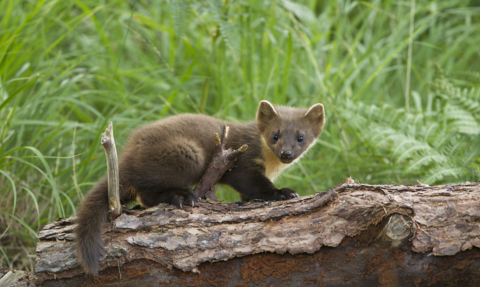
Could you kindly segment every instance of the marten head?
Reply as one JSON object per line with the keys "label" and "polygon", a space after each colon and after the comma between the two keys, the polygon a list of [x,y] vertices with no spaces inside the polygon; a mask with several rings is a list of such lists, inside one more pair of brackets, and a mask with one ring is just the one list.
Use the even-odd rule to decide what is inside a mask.
{"label": "marten head", "polygon": [[307,109],[278,106],[273,106],[270,102],[263,100],[259,105],[256,118],[258,128],[265,143],[282,163],[290,163],[301,156],[307,149],[313,145],[316,139],[322,132],[325,122],[324,106],[319,103],[314,105]]}

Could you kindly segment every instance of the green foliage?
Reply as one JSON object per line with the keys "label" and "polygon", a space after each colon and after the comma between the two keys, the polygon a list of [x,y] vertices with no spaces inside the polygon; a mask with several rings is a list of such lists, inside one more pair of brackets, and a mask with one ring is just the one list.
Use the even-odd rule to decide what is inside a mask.
{"label": "green foliage", "polygon": [[[418,101],[417,108],[414,113],[406,113],[404,109],[387,106],[380,107],[358,103],[348,102],[341,113],[342,117],[364,147],[369,147],[394,166],[402,171],[401,176],[406,183],[413,184],[412,179],[416,178],[424,184],[434,184],[473,181],[477,181],[480,177],[480,117],[478,112],[480,108],[480,87],[464,88],[454,85],[448,78],[440,77],[432,83],[432,93],[428,95],[427,107],[423,108],[421,101]],[[477,83],[464,82],[473,85]]]}
{"label": "green foliage", "polygon": [[[444,1],[424,0],[408,1],[290,0],[244,1],[212,0],[66,1],[48,0],[32,1],[5,0],[0,3],[0,264],[28,270],[34,270],[35,246],[38,231],[47,223],[59,217],[72,216],[84,195],[105,173],[106,165],[99,139],[108,122],[113,121],[119,151],[135,127],[178,113],[200,112],[229,120],[253,120],[259,100],[266,99],[276,104],[306,107],[321,101],[326,107],[327,125],[317,144],[298,164],[287,171],[276,184],[288,186],[305,195],[331,188],[350,176],[361,182],[416,184],[417,180],[431,184],[478,180],[480,167],[479,59],[480,25],[478,1],[448,0]],[[220,197],[226,200],[238,200],[238,195],[230,190],[221,188]],[[407,72],[408,44],[412,41],[411,69]],[[410,86],[406,84],[406,72],[411,74]],[[410,19],[411,9],[416,17]]]}

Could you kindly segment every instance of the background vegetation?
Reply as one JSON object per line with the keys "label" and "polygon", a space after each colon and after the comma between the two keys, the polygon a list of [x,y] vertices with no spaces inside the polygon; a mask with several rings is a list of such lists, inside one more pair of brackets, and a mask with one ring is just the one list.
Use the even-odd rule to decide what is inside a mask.
{"label": "background vegetation", "polygon": [[[479,180],[480,168],[480,1],[456,0],[383,0],[361,1],[337,0],[266,0],[262,1],[202,0],[99,0],[2,0],[0,7],[0,265],[33,270],[37,235],[42,226],[60,217],[72,216],[84,195],[105,174],[106,165],[99,139],[108,122],[114,121],[116,140],[120,152],[130,131],[136,127],[177,113],[198,112],[230,120],[252,120],[259,100],[268,99],[276,104],[306,107],[320,101],[326,106],[327,124],[319,142],[302,161],[279,179],[278,185],[292,187],[302,195],[323,191],[341,183],[347,175],[363,183],[417,184],[417,180],[424,183],[437,184]],[[237,200],[236,193],[223,188],[220,197],[227,200]]]}

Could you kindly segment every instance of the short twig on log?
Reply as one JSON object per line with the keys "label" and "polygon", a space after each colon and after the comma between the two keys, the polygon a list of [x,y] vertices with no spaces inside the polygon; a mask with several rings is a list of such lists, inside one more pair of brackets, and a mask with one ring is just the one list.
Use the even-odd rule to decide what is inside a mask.
{"label": "short twig on log", "polygon": [[227,170],[231,168],[241,152],[247,151],[248,146],[245,144],[238,149],[234,150],[232,148],[226,149],[226,142],[229,130],[229,126],[224,126],[224,133],[221,141],[219,135],[215,132],[215,150],[214,155],[205,173],[197,185],[194,190],[198,196],[202,198],[205,197],[213,200],[217,199],[215,186],[219,180]]}
{"label": "short twig on log", "polygon": [[109,215],[111,222],[120,215],[122,211],[119,194],[119,177],[118,160],[114,137],[113,130],[113,125],[111,121],[110,123],[105,131],[102,135],[101,142],[104,148],[106,156],[108,173],[108,187],[109,209]]}

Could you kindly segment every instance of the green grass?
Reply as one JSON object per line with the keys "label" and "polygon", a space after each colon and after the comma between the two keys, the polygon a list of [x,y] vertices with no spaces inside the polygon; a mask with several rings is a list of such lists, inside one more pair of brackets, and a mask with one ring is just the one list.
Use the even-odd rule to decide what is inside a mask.
{"label": "green grass", "polygon": [[[230,120],[243,121],[253,120],[259,100],[266,99],[276,104],[306,107],[321,101],[326,107],[327,123],[319,142],[298,165],[288,170],[277,182],[279,186],[288,186],[305,195],[331,188],[350,176],[361,182],[374,183],[416,184],[418,180],[433,184],[479,180],[480,170],[479,70],[480,66],[480,2],[459,0],[373,1],[319,0],[279,1],[178,0],[174,1],[62,1],[54,0],[32,1],[4,0],[0,4],[0,264],[33,271],[37,234],[43,226],[59,217],[72,216],[84,195],[106,172],[105,156],[98,140],[110,120],[114,123],[117,146],[120,152],[130,132],[138,126],[178,113],[199,112]],[[235,192],[221,188],[220,198],[231,201],[238,198]]]}

